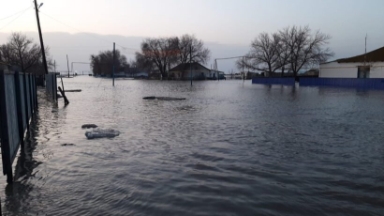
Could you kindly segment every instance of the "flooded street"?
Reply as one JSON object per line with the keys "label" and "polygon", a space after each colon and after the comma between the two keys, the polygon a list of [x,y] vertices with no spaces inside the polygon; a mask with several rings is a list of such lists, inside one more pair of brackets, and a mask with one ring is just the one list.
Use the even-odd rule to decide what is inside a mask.
{"label": "flooded street", "polygon": [[[113,88],[111,80],[91,77],[77,77],[73,79],[64,79],[65,89],[83,89],[78,93],[67,93],[70,104],[65,108],[63,99],[59,99],[58,105],[46,101],[43,89],[39,91],[39,108],[29,139],[14,163],[16,183],[7,186],[4,175],[0,179],[0,194],[4,215],[208,215],[380,215],[384,210],[384,111],[384,91],[360,91],[352,89],[313,88],[252,85],[250,81],[211,81],[197,82],[191,87],[189,82],[163,81],[117,80]],[[86,140],[83,124],[95,124],[102,128],[119,129],[120,135],[112,139]],[[142,100],[144,96],[183,97],[187,100],[176,101]]]}

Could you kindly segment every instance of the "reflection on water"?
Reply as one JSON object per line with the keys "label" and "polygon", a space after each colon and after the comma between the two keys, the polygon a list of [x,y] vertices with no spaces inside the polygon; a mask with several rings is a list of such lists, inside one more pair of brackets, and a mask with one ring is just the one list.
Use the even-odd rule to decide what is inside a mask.
{"label": "reflection on water", "polygon": [[[30,132],[15,163],[15,185],[5,185],[5,178],[0,179],[3,208],[7,215],[309,215],[380,215],[384,208],[384,175],[383,118],[384,93],[376,91],[358,91],[350,89],[314,88],[251,85],[248,81],[195,82],[192,88],[188,82],[117,80],[115,89],[109,80],[90,77],[79,77],[64,80],[66,89],[82,89],[82,93],[68,93],[70,104],[65,108],[61,100],[57,106],[45,100],[43,91],[39,92],[39,109]],[[121,132],[120,136],[112,139],[86,140],[81,124],[93,123],[102,128],[115,128]],[[185,97],[185,101],[148,101],[141,98],[150,95],[168,97]]]}

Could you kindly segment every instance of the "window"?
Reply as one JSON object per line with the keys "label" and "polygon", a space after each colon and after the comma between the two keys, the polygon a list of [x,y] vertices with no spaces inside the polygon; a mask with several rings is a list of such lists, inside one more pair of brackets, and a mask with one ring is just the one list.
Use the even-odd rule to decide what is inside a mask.
{"label": "window", "polygon": [[368,66],[358,66],[358,74],[357,78],[369,78],[370,72],[370,67]]}

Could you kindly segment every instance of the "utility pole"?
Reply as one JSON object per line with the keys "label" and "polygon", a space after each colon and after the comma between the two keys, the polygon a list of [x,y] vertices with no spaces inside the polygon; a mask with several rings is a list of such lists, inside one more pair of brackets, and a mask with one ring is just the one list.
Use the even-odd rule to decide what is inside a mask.
{"label": "utility pole", "polygon": [[367,45],[367,35],[366,33],[365,42],[365,48],[364,61],[364,67],[366,64],[366,59]]}
{"label": "utility pole", "polygon": [[243,78],[243,84],[245,81],[245,75],[246,73],[244,69],[245,60],[244,56],[242,59],[243,62],[242,67],[242,71],[244,75]]}
{"label": "utility pole", "polygon": [[214,65],[217,76],[217,81],[219,81],[219,73],[217,64],[217,60],[216,58],[214,63],[216,64]]}
{"label": "utility pole", "polygon": [[48,68],[46,58],[44,46],[41,30],[40,22],[39,17],[39,13],[38,9],[39,9],[37,5],[37,0],[34,0],[35,9],[37,22],[39,35],[41,50],[43,59],[43,63],[46,75],[47,73],[48,75]]}
{"label": "utility pole", "polygon": [[114,75],[115,71],[115,57],[116,59],[115,50],[115,41],[113,44],[113,63],[112,74],[113,82],[113,86],[115,85],[114,82],[115,84],[115,79]]}
{"label": "utility pole", "polygon": [[192,75],[192,45],[190,45],[190,71],[191,83],[191,87],[192,85],[192,78],[193,80]]}
{"label": "utility pole", "polygon": [[66,55],[67,63],[68,77],[69,78],[70,78],[70,74],[69,65],[68,55]]}

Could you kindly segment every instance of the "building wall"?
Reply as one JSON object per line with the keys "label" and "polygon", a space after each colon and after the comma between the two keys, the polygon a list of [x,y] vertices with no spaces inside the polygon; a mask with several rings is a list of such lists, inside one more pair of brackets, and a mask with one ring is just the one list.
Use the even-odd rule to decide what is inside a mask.
{"label": "building wall", "polygon": [[[331,63],[321,64],[320,67],[319,77],[324,78],[357,78],[358,72],[358,66],[362,66],[365,64],[363,63],[345,63],[329,62]],[[370,74],[370,78],[384,78],[384,62],[377,62],[373,63],[368,63],[366,64],[371,65]]]}
{"label": "building wall", "polygon": [[[191,77],[191,73],[188,69],[187,71],[174,71],[172,72],[174,75],[176,79],[190,79]],[[195,77],[200,77],[202,73],[203,73],[205,77],[209,77],[209,70],[192,70],[192,77],[197,78]]]}

